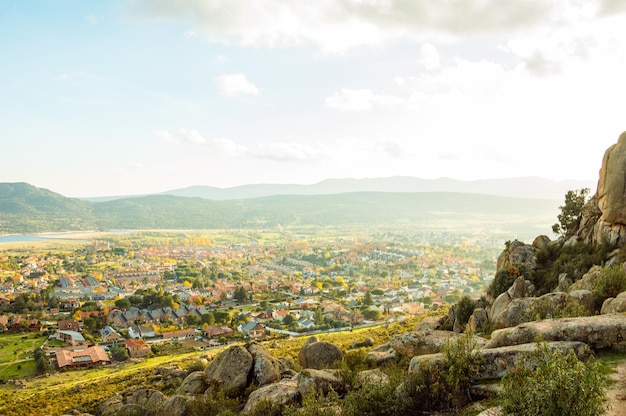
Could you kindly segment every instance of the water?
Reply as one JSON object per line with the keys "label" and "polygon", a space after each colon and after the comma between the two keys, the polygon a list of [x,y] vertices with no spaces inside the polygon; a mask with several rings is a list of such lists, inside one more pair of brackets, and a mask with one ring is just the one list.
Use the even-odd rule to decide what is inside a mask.
{"label": "water", "polygon": [[0,235],[0,243],[13,242],[25,242],[40,241],[45,239],[34,235]]}

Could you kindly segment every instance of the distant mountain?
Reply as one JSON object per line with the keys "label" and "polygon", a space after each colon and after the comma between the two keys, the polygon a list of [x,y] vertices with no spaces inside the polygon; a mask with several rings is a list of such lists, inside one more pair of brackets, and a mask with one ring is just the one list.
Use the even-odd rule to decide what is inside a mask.
{"label": "distant mountain", "polygon": [[161,195],[127,198],[103,202],[88,202],[64,197],[58,194],[26,184],[0,184],[0,233],[23,233],[66,230],[108,229],[193,229],[242,228],[327,227],[345,226],[352,227],[386,227],[502,231],[510,234],[522,232],[533,234],[549,232],[549,224],[555,221],[559,200],[513,198],[489,195],[443,192],[361,192],[315,195],[281,195],[256,198],[215,201],[194,197]]}
{"label": "distant mountain", "polygon": [[216,200],[246,199],[279,195],[313,195],[338,194],[352,192],[451,192],[484,194],[523,198],[555,199],[562,200],[568,190],[588,187],[594,192],[596,184],[591,181],[553,181],[545,178],[533,177],[477,180],[473,181],[462,181],[448,178],[430,179],[423,179],[411,177],[390,177],[388,178],[354,179],[330,179],[312,185],[278,184],[268,184],[246,185],[227,188],[220,188],[208,186],[196,186],[168,191],[161,194],[166,195],[193,197]]}
{"label": "distant mountain", "polygon": [[82,200],[66,197],[43,188],[38,188],[26,183],[0,183],[0,232],[9,233],[23,233],[45,231],[56,231],[80,229],[93,229],[95,225],[91,204]]}

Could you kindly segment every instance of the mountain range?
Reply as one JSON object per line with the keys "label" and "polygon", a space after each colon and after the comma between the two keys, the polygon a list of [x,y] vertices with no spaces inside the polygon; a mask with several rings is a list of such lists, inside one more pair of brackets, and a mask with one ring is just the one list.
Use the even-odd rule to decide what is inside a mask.
{"label": "mountain range", "polygon": [[[57,193],[25,183],[0,183],[0,233],[29,233],[55,231],[127,229],[247,229],[297,227],[324,227],[351,226],[386,227],[500,231],[515,235],[522,232],[530,234],[547,233],[551,223],[555,221],[559,203],[563,199],[527,198],[477,193],[482,190],[498,193],[529,194],[532,187],[544,198],[566,186],[579,187],[585,183],[557,183],[537,178],[464,182],[446,179],[430,181],[413,178],[388,178],[363,180],[329,180],[313,185],[252,185],[223,189],[207,187],[193,187],[171,191],[163,194],[129,197],[114,197],[86,200],[65,197]],[[417,192],[410,189],[437,190]],[[465,192],[455,192],[462,186]]]}
{"label": "mountain range", "polygon": [[[397,177],[356,179],[351,178],[341,179],[328,179],[311,185],[287,184],[260,184],[244,185],[226,188],[221,188],[209,186],[192,186],[163,192],[159,195],[168,195],[203,198],[217,201],[239,199],[246,199],[280,195],[320,195],[337,194],[353,192],[450,192],[483,194],[522,198],[555,199],[561,200],[567,191],[572,189],[589,188],[594,190],[596,183],[591,181],[575,180],[554,181],[549,179],[538,177],[528,177],[463,181],[449,178],[425,179],[412,177],[396,176]],[[124,198],[128,196],[109,196],[107,197],[94,197],[85,199],[94,202],[101,202]]]}

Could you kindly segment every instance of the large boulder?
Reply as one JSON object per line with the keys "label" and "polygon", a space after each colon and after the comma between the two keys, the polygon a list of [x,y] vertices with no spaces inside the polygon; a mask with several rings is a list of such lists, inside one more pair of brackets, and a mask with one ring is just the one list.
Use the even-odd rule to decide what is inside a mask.
{"label": "large boulder", "polygon": [[157,410],[161,408],[163,404],[167,399],[163,393],[157,390],[147,389],[137,389],[132,395],[127,398],[127,404],[133,404],[138,405],[150,410]]}
{"label": "large boulder", "polygon": [[455,338],[461,336],[457,333],[440,330],[428,330],[426,331],[419,331],[407,332],[391,339],[387,345],[392,350],[398,355],[410,358],[418,355],[429,354],[440,352],[442,348],[450,338]]}
{"label": "large boulder", "polygon": [[506,269],[512,266],[524,268],[528,270],[534,270],[536,265],[536,253],[537,249],[535,246],[526,244],[517,240],[510,242],[508,242],[504,251],[499,256],[497,260],[497,266],[496,270]]}
{"label": "large boulder", "polygon": [[341,380],[335,375],[329,372],[323,370],[309,369],[305,369],[300,372],[296,378],[298,389],[302,395],[306,395],[316,393],[328,394],[332,390],[339,393],[344,392],[345,387]]}
{"label": "large boulder", "polygon": [[626,351],[626,315],[618,314],[608,314],[604,315],[574,318],[552,319],[525,323],[515,327],[502,329],[494,331],[485,348],[494,348],[535,342],[537,338],[549,341],[579,341],[588,345],[595,351],[610,348]]}
{"label": "large boulder", "polygon": [[602,267],[597,265],[595,265],[590,268],[588,272],[583,275],[581,279],[573,283],[568,289],[569,293],[579,290],[585,290],[592,291],[595,281],[601,273]]}
{"label": "large boulder", "polygon": [[187,376],[183,381],[181,385],[177,389],[175,394],[184,395],[188,394],[192,395],[196,395],[204,393],[208,386],[206,380],[204,371],[194,371]]}
{"label": "large boulder", "polygon": [[296,403],[300,401],[301,395],[298,389],[295,381],[284,381],[264,386],[256,390],[251,393],[242,412],[245,414],[249,414],[255,411],[260,402],[266,400],[271,402],[281,407],[290,404]]}
{"label": "large boulder", "polygon": [[124,406],[124,399],[122,395],[116,394],[99,405],[97,409],[99,414],[102,416],[115,416],[119,414]]}
{"label": "large boulder", "polygon": [[369,370],[364,370],[357,373],[357,384],[361,387],[367,385],[380,386],[389,384],[389,376],[380,370],[378,369],[371,369]]}
{"label": "large boulder", "polygon": [[258,343],[253,343],[248,346],[248,350],[253,358],[253,380],[258,387],[279,381],[281,377],[281,367],[278,361],[274,359],[264,346]]}
{"label": "large boulder", "polygon": [[583,208],[579,227],[577,233],[585,242],[594,244],[605,243],[613,247],[622,247],[626,242],[626,198],[624,198],[624,189],[626,189],[626,131],[620,135],[617,143],[608,148],[605,152],[603,159],[596,193]]}
{"label": "large boulder", "polygon": [[206,380],[210,388],[215,387],[219,388],[230,395],[235,395],[241,392],[248,384],[251,371],[253,364],[253,357],[245,347],[237,345],[231,347],[217,355],[214,359],[205,369],[205,374]]}
{"label": "large boulder", "polygon": [[190,396],[174,395],[167,399],[164,403],[160,413],[165,415],[172,416],[185,416],[187,413],[187,405],[194,399]]}
{"label": "large boulder", "polygon": [[472,331],[477,332],[481,331],[489,323],[488,312],[483,308],[476,308],[470,317],[468,323],[469,326]]}
{"label": "large boulder", "polygon": [[340,348],[331,343],[322,341],[306,343],[299,352],[298,357],[300,365],[303,368],[322,369],[331,367],[333,363],[343,360],[343,353]]}
{"label": "large boulder", "polygon": [[602,306],[601,310],[601,314],[605,314],[626,312],[626,292],[621,292],[623,293],[618,294],[616,298],[609,298],[605,300]]}
{"label": "large boulder", "polygon": [[[485,348],[478,351],[483,360],[483,364],[480,368],[475,380],[481,380],[501,378],[506,374],[506,372],[516,366],[524,356],[526,356],[537,348],[537,343],[531,343],[488,349]],[[588,359],[592,352],[587,345],[581,342],[560,341],[562,342],[551,342],[547,343],[548,348],[553,349],[557,349],[565,353],[572,350],[580,360]],[[437,366],[443,366],[443,354],[433,354],[415,357],[411,361],[409,367],[409,373],[414,373],[419,371],[425,364],[433,364]]]}

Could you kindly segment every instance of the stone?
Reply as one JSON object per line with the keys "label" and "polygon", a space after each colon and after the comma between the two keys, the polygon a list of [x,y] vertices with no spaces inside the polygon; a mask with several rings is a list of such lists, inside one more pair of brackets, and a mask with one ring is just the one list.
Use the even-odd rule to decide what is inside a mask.
{"label": "stone", "polygon": [[389,363],[393,363],[397,362],[400,358],[393,350],[389,350],[385,351],[370,351],[366,356],[366,361],[367,361],[378,367],[382,366]]}
{"label": "stone", "polygon": [[147,389],[138,389],[127,399],[126,404],[135,404],[143,407],[149,410],[156,410],[161,408],[163,404],[167,399],[163,393],[157,390]]}
{"label": "stone", "polygon": [[391,349],[395,351],[396,355],[411,358],[417,355],[430,354],[440,352],[442,348],[450,338],[456,338],[460,334],[441,330],[432,330],[430,331],[419,331],[407,332],[391,339],[387,345]]}
{"label": "stone", "polygon": [[546,341],[578,341],[587,344],[595,351],[610,348],[626,351],[626,316],[618,313],[585,317],[554,319],[548,319],[540,321],[524,323],[515,327],[500,329],[493,332],[485,348],[495,348],[534,342],[538,337]]}
{"label": "stone", "polygon": [[538,249],[543,249],[548,247],[551,241],[549,237],[545,235],[540,235],[535,238],[532,243],[532,246]]}
{"label": "stone", "polygon": [[415,330],[416,331],[436,330],[441,328],[441,318],[435,317],[425,317],[416,325]]}
{"label": "stone", "polygon": [[242,412],[244,414],[251,414],[256,408],[261,400],[268,400],[282,407],[286,405],[300,402],[301,396],[295,381],[282,381],[277,383],[266,385],[254,391],[250,394]]}
{"label": "stone", "polygon": [[389,382],[389,376],[383,373],[380,369],[361,370],[357,375],[357,384],[361,387],[365,385],[387,385]]}
{"label": "stone", "polygon": [[[502,378],[506,372],[516,366],[522,358],[536,349],[538,344],[535,342],[494,348],[484,348],[477,350],[483,360],[483,364],[480,368],[475,380],[484,380]],[[591,351],[585,343],[572,341],[547,342],[548,349],[557,349],[565,353],[573,351],[579,359],[583,360],[590,357]],[[409,373],[414,373],[419,371],[424,365],[433,364],[437,366],[441,366],[443,362],[443,354],[434,354],[414,357],[409,364]]]}
{"label": "stone", "polygon": [[173,395],[164,402],[161,415],[162,414],[170,416],[184,416],[187,412],[186,410],[187,404],[193,399],[189,396]]}
{"label": "stone", "polygon": [[115,416],[119,414],[124,405],[124,400],[122,396],[118,394],[116,394],[102,403],[98,407],[98,413],[102,416]]}
{"label": "stone", "polygon": [[183,395],[187,394],[196,395],[204,393],[208,386],[205,377],[204,371],[194,371],[187,376],[183,381],[181,385],[177,389],[175,394]]}
{"label": "stone", "polygon": [[258,343],[252,343],[248,346],[248,350],[253,358],[253,378],[256,385],[260,387],[280,380],[281,376],[281,367],[278,361],[274,359],[264,346]]}
{"label": "stone", "polygon": [[341,380],[338,377],[331,373],[323,370],[309,369],[305,369],[300,372],[296,378],[298,390],[303,395],[318,393],[327,394],[332,390],[338,393],[342,393],[345,391],[345,387]]}
{"label": "stone", "polygon": [[489,320],[487,311],[483,308],[476,308],[472,314],[469,319],[468,325],[472,331],[476,332],[480,331],[488,324]]}
{"label": "stone", "polygon": [[217,355],[211,363],[206,367],[205,372],[206,380],[210,388],[214,386],[220,388],[229,395],[235,395],[241,392],[248,385],[249,377],[253,364],[253,357],[243,346],[237,345],[231,347]]}
{"label": "stone", "polygon": [[589,313],[591,316],[594,312],[595,308],[595,302],[593,293],[589,290],[575,290],[571,291],[567,294],[568,298],[567,301],[573,301],[578,303],[584,307]]}
{"label": "stone", "polygon": [[585,290],[592,291],[594,282],[599,275],[603,267],[597,265],[593,265],[586,274],[585,273],[581,279],[573,283],[568,289],[570,293],[574,291],[581,290]]}
{"label": "stone", "polygon": [[534,270],[536,265],[536,254],[537,248],[532,245],[528,245],[516,240],[508,243],[506,249],[498,256],[496,270],[504,269],[513,266],[525,268],[529,270]]}
{"label": "stone", "polygon": [[601,310],[601,314],[617,313],[626,312],[626,292],[621,292],[623,293],[618,294],[616,298],[609,298],[605,300],[602,306]]}
{"label": "stone", "polygon": [[329,342],[318,341],[318,342],[305,343],[298,355],[300,366],[304,368],[322,369],[331,367],[333,363],[343,360],[343,353],[340,348]]}

